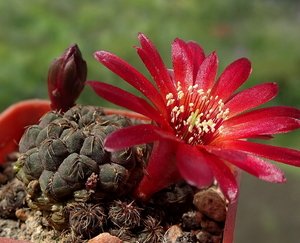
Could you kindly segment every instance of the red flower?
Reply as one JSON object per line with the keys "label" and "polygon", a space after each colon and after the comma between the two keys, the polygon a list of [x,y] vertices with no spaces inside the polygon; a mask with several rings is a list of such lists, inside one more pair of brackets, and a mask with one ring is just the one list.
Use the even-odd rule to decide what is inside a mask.
{"label": "red flower", "polygon": [[290,132],[300,127],[300,111],[294,108],[281,106],[249,110],[265,103],[275,97],[278,91],[278,86],[274,83],[264,83],[242,91],[234,93],[247,79],[251,72],[251,64],[249,60],[242,58],[230,64],[215,82],[218,64],[218,60],[215,52],[206,57],[201,47],[193,41],[185,42],[176,38],[172,46],[172,56],[173,70],[167,69],[154,45],[145,35],[139,33],[140,47],[136,47],[137,52],[155,81],[157,89],[151,82],[135,69],[123,60],[113,54],[103,51],[95,52],[96,59],[127,82],[137,89],[151,101],[152,106],[145,100],[114,86],[96,81],[88,81],[88,85],[92,86],[97,94],[111,102],[144,115],[153,120],[154,124],[146,124],[129,127],[116,131],[105,140],[105,149],[113,151],[139,144],[152,142],[156,141],[151,155],[145,176],[135,191],[135,196],[145,201],[154,193],[182,177],[192,185],[199,187],[210,185],[216,178],[223,193],[229,200],[233,201],[237,198],[238,188],[233,172],[234,165],[261,179],[272,182],[285,183],[285,177],[282,171],[277,167],[259,157],[265,158],[300,167],[300,152],[295,150],[250,142],[245,139],[272,139],[274,134]]}

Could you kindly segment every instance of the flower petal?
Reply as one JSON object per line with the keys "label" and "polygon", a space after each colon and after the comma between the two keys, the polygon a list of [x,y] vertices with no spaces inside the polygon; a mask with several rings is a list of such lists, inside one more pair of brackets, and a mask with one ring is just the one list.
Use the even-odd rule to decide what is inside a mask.
{"label": "flower petal", "polygon": [[201,148],[203,148],[208,152],[224,159],[234,161],[245,161],[247,158],[247,154],[243,152],[228,148],[224,147],[206,146],[200,146],[202,145],[196,147]]}
{"label": "flower petal", "polygon": [[177,151],[176,158],[178,167],[180,172],[185,180],[190,184],[198,187],[207,186],[211,185],[213,181],[213,173],[207,160],[203,153],[199,151],[196,147],[185,144],[180,144]]}
{"label": "flower petal", "polygon": [[159,93],[150,81],[134,68],[126,62],[120,58],[108,52],[104,51],[97,51],[94,55],[96,59],[109,69],[119,76],[146,96],[155,106],[157,108],[166,116],[166,109],[164,101]]}
{"label": "flower petal", "polygon": [[205,58],[205,53],[201,46],[197,43],[193,41],[188,41],[187,44],[189,50],[192,55],[193,65],[193,80],[196,80],[196,77],[200,66],[204,60]]}
{"label": "flower petal", "polygon": [[223,126],[232,126],[250,121],[258,120],[264,118],[279,117],[283,117],[300,118],[300,110],[292,107],[282,106],[275,106],[273,107],[268,107],[255,110],[235,116],[227,120],[223,123]]}
{"label": "flower petal", "polygon": [[230,162],[241,169],[258,178],[267,181],[275,183],[285,183],[286,181],[284,174],[281,169],[271,163],[260,158],[248,155],[248,158],[245,162],[229,161]]}
{"label": "flower petal", "polygon": [[280,162],[283,163],[300,167],[300,151],[295,150],[291,149],[274,146],[256,143],[245,141],[237,140],[234,140],[230,141],[225,141],[218,144],[215,146],[219,146],[237,150],[252,154],[253,155]]}
{"label": "flower petal", "polygon": [[242,91],[233,96],[225,105],[224,109],[225,111],[228,107],[230,111],[229,113],[229,117],[232,117],[238,114],[256,107],[261,105],[267,102],[272,99],[277,95],[278,91],[278,85],[275,83],[265,83],[258,85]]}
{"label": "flower petal", "polygon": [[224,126],[224,130],[217,139],[218,141],[235,139],[239,139],[252,137],[258,135],[266,135],[282,133],[286,133],[294,130],[300,128],[300,121],[297,119],[286,117],[272,117],[270,118],[264,118],[257,120],[251,121],[233,126]]}
{"label": "flower petal", "polygon": [[136,47],[138,55],[139,55],[145,65],[152,76],[154,80],[164,99],[167,94],[171,92],[175,94],[176,90],[163,61],[160,55],[157,50],[153,44],[145,35],[139,33],[138,37],[140,41],[142,48]]}
{"label": "flower petal", "polygon": [[146,143],[150,143],[159,140],[168,140],[176,142],[182,143],[183,141],[175,136],[171,133],[163,130],[160,127],[148,124],[142,124],[134,126],[126,127],[118,130],[107,136],[104,142],[104,146],[107,151],[114,151],[119,150],[137,145]]}
{"label": "flower petal", "polygon": [[147,122],[151,122],[151,120],[150,118],[133,111],[125,110],[121,109],[109,108],[102,107],[104,111],[107,115],[110,115],[117,114],[122,116],[126,116],[133,119],[139,119],[140,121]]}
{"label": "flower petal", "polygon": [[154,120],[162,126],[168,127],[169,126],[159,112],[143,99],[136,96],[115,86],[105,83],[97,81],[89,81],[85,84],[92,87],[97,94],[101,97],[109,101],[110,102],[123,107],[127,109],[132,110],[150,118],[150,119]]}
{"label": "flower petal", "polygon": [[228,98],[247,80],[251,72],[251,64],[249,60],[245,58],[242,58],[235,61],[227,67],[221,75],[216,83],[213,88],[212,93],[213,96],[217,96],[223,100],[223,102],[226,102],[227,98]]}
{"label": "flower petal", "polygon": [[210,165],[214,172],[215,177],[218,182],[220,189],[224,196],[232,202],[236,200],[238,196],[238,186],[235,177],[232,172],[230,168],[221,160],[216,156],[208,154],[205,156],[209,159]]}
{"label": "flower petal", "polygon": [[207,57],[205,59],[202,63],[198,71],[196,79],[195,84],[198,84],[198,88],[206,91],[212,88],[216,78],[218,66],[218,59],[216,55],[216,52],[214,52]]}
{"label": "flower petal", "polygon": [[175,39],[172,45],[172,60],[174,72],[174,77],[175,83],[176,85],[179,81],[180,82],[184,92],[187,91],[188,87],[193,85],[193,63],[192,56],[190,52],[186,43],[182,40],[177,38],[178,39]]}
{"label": "flower petal", "polygon": [[260,139],[267,140],[271,140],[275,138],[273,135],[267,134],[269,135],[261,135],[249,136],[248,139]]}
{"label": "flower petal", "polygon": [[137,186],[134,191],[134,197],[138,200],[144,202],[150,198],[152,194],[159,191],[182,178],[177,167],[175,157],[175,152],[178,144],[171,141],[166,140],[162,140],[154,143],[153,147],[146,171],[141,182]]}

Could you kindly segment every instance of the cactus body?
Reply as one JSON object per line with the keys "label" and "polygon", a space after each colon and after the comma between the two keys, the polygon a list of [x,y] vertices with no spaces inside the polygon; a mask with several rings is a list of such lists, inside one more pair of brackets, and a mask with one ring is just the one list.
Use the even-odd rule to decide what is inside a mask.
{"label": "cactus body", "polygon": [[[21,155],[15,165],[16,177],[23,182],[28,188],[28,195],[31,207],[47,210],[53,208],[53,205],[57,205],[68,201],[68,206],[74,202],[97,202],[103,199],[111,199],[119,197],[129,192],[133,185],[139,181],[143,174],[143,167],[146,162],[142,159],[146,156],[146,151],[143,146],[129,148],[111,153],[104,150],[103,142],[107,135],[126,126],[132,125],[132,122],[127,117],[116,115],[106,115],[102,108],[83,106],[77,106],[73,107],[64,113],[53,111],[49,112],[42,117],[39,124],[28,127],[20,141],[19,148]],[[66,224],[64,223],[57,226],[58,222],[51,222],[54,227],[59,228]]]}

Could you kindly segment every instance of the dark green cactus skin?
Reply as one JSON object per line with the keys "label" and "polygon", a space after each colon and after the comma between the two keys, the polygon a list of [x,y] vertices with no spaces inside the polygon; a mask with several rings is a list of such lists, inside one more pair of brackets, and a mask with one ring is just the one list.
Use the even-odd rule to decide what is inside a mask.
{"label": "dark green cactus skin", "polygon": [[[19,148],[21,155],[15,165],[15,170],[17,178],[27,185],[29,206],[44,210],[52,210],[53,205],[59,205],[72,202],[97,202],[104,199],[113,199],[128,193],[132,188],[142,177],[145,164],[144,158],[147,151],[145,146],[138,146],[110,153],[104,150],[103,142],[107,135],[117,130],[127,126],[131,126],[132,122],[126,117],[117,115],[106,115],[102,108],[82,106],[75,106],[64,113],[53,111],[49,112],[42,117],[39,124],[28,127],[20,141]],[[62,224],[59,225],[51,219],[52,223],[56,228],[60,228]]]}

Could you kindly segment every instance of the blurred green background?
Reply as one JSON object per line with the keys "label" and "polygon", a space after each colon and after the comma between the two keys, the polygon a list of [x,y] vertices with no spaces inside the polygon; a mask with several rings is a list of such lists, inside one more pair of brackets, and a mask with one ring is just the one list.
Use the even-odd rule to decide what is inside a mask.
{"label": "blurred green background", "polygon": [[[298,1],[254,0],[154,0],[150,1],[136,0],[91,0],[87,1],[71,0],[50,1],[46,0],[33,0],[29,1],[12,0],[0,2],[0,112],[9,105],[20,100],[34,98],[47,98],[46,80],[49,63],[59,55],[72,43],[78,43],[89,69],[88,80],[97,80],[109,82],[131,91],[132,89],[93,58],[93,53],[100,49],[112,52],[123,58],[146,74],[146,71],[132,46],[138,45],[137,33],[141,32],[147,35],[156,45],[168,67],[171,67],[170,54],[170,46],[174,38],[178,37],[185,40],[194,40],[201,44],[208,55],[216,49],[220,60],[219,72],[236,59],[247,56],[252,62],[254,71],[243,89],[264,82],[277,82],[280,86],[280,94],[267,105],[286,105],[300,108],[300,5]],[[286,172],[287,184],[279,185],[264,182],[243,173],[238,214],[236,226],[235,243],[270,242],[274,243],[299,242],[300,232],[300,169],[279,165]],[[290,134],[280,135],[268,144],[300,149],[298,139],[300,132],[296,131]],[[95,95],[90,87],[86,87],[77,103],[102,106],[112,106]]]}

